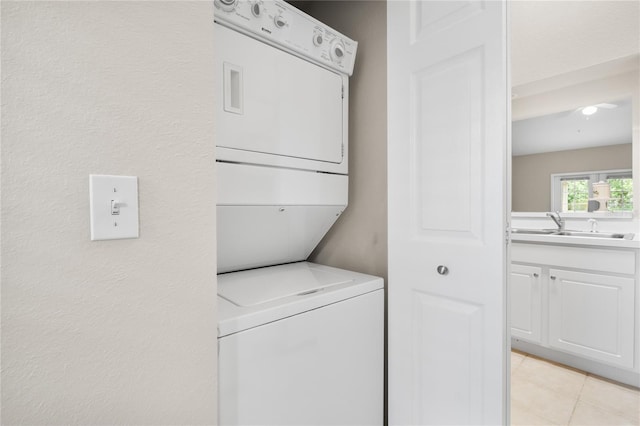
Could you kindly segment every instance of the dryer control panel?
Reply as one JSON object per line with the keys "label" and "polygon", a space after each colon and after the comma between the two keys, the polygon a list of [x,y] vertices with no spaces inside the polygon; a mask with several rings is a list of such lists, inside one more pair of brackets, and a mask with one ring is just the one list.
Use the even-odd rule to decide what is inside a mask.
{"label": "dryer control panel", "polygon": [[352,75],[358,43],[297,9],[289,4],[279,0],[215,0],[215,21],[252,36],[283,48],[319,64],[350,76]]}

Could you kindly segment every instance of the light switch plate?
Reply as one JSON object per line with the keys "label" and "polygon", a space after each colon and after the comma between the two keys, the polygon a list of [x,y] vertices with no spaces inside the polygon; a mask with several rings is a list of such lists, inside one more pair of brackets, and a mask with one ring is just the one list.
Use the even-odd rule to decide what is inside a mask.
{"label": "light switch plate", "polygon": [[90,203],[91,241],[134,238],[139,238],[138,201],[138,181],[137,176],[90,175]]}

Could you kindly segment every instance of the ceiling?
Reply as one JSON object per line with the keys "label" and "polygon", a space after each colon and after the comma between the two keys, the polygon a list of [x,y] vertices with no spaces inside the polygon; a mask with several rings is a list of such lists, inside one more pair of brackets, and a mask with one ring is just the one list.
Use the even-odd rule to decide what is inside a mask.
{"label": "ceiling", "polygon": [[581,109],[557,113],[539,117],[516,121],[512,123],[512,152],[513,156],[526,155],[553,151],[577,149],[626,143],[631,143],[632,137],[632,119],[631,98],[622,101],[610,102],[606,105],[617,105],[611,109],[600,107],[593,115],[587,116],[583,114]]}
{"label": "ceiling", "polygon": [[637,54],[640,50],[640,1],[563,1],[559,0],[545,1],[511,1],[511,42],[512,86],[518,86]]}
{"label": "ceiling", "polygon": [[[527,96],[618,74],[638,68],[638,58],[640,50],[640,1],[619,1],[615,0],[583,1],[552,0],[548,1],[511,1],[511,66],[513,95],[519,99]],[[619,105],[614,109],[600,108],[594,115],[587,117],[579,110],[568,111],[530,119],[514,121],[512,125],[512,148],[513,156],[625,143],[631,143],[632,116],[630,99],[623,102],[609,102]]]}

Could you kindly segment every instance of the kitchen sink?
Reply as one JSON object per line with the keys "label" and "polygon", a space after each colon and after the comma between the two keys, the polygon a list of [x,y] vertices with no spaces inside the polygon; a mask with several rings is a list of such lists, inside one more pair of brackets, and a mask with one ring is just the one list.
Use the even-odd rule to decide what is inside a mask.
{"label": "kitchen sink", "polygon": [[555,231],[552,235],[570,236],[583,237],[609,238],[620,239],[626,239],[630,240],[634,238],[634,234],[632,233],[625,234],[619,233],[590,232],[578,231]]}
{"label": "kitchen sink", "polygon": [[556,229],[530,229],[518,228],[516,229],[512,229],[512,233],[519,234],[542,235],[572,236],[575,237],[601,238],[624,239],[631,240],[635,237],[633,233],[617,233],[595,232],[591,232],[568,230],[560,231]]}

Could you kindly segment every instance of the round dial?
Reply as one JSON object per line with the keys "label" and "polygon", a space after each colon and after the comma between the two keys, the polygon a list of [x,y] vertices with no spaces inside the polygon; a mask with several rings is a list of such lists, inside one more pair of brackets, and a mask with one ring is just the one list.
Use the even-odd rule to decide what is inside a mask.
{"label": "round dial", "polygon": [[228,12],[232,11],[236,8],[238,0],[214,0],[214,4],[221,9]]}
{"label": "round dial", "polygon": [[331,57],[334,62],[341,62],[345,55],[345,48],[344,44],[341,40],[337,39],[336,39],[332,42],[331,47],[331,52],[330,50]]}
{"label": "round dial", "polygon": [[256,1],[251,3],[251,10],[252,14],[256,17],[260,17],[262,13],[262,6],[260,2]]}
{"label": "round dial", "polygon": [[274,23],[277,28],[283,28],[287,23],[286,19],[281,15],[277,15],[274,19]]}
{"label": "round dial", "polygon": [[313,42],[315,46],[319,46],[323,44],[324,40],[322,31],[316,30],[313,35]]}

